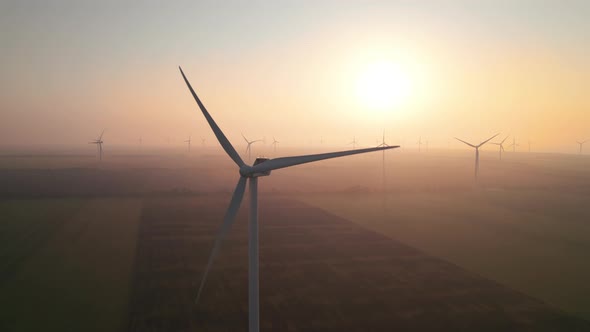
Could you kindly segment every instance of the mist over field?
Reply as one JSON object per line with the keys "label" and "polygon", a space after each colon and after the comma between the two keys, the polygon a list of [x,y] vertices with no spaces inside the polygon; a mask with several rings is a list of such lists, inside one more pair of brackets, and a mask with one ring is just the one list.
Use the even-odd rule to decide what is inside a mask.
{"label": "mist over field", "polygon": [[[584,330],[590,315],[590,290],[586,286],[590,271],[586,256],[590,235],[590,213],[584,206],[590,194],[590,157],[508,151],[500,161],[495,150],[482,150],[478,183],[473,178],[473,151],[433,149],[422,151],[401,148],[273,171],[271,176],[259,180],[261,240],[261,319],[263,329],[365,328],[378,329],[401,327],[428,330],[441,325],[448,330],[499,327],[550,330],[565,328]],[[143,148],[110,150],[100,163],[90,151],[13,152],[0,155],[0,207],[3,216],[2,289],[12,304],[4,307],[0,322],[10,330],[32,329],[48,324],[58,329],[89,327],[95,330],[202,330],[240,329],[247,319],[247,196],[230,237],[226,239],[199,306],[192,303],[213,240],[237,180],[237,169],[215,146],[186,149]],[[271,157],[323,152],[320,148],[278,149]],[[31,310],[42,311],[34,322],[18,318]],[[44,298],[58,299],[60,306],[49,306]],[[268,145],[253,148],[255,155]]]}

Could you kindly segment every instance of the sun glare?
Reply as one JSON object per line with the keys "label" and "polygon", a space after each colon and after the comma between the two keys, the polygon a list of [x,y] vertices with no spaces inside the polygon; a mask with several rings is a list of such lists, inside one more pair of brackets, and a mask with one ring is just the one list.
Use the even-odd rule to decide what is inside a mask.
{"label": "sun glare", "polygon": [[411,80],[405,71],[399,66],[390,62],[376,62],[367,66],[357,79],[356,91],[359,102],[362,106],[382,110],[401,105],[406,100],[411,90]]}

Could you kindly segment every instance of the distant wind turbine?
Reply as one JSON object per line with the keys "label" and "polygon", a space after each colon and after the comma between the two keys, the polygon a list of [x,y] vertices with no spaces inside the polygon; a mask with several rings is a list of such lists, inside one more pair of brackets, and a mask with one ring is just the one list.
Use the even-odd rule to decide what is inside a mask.
{"label": "distant wind turbine", "polygon": [[496,134],[490,138],[484,141],[478,145],[474,145],[472,144],[455,137],[455,139],[471,147],[475,148],[475,178],[477,181],[479,170],[479,148],[485,144],[492,139],[499,135],[499,134],[500,133]]}
{"label": "distant wind turbine", "polygon": [[205,146],[206,138],[201,138],[202,146],[203,148]]}
{"label": "distant wind turbine", "polygon": [[273,144],[274,153],[276,153],[276,148],[277,144],[281,143],[280,142],[276,140],[274,136],[273,137],[273,141],[272,146]]}
{"label": "distant wind turbine", "polygon": [[356,142],[356,138],[357,137],[353,136],[353,140],[349,143],[347,144],[350,145],[352,144],[352,148],[354,149],[356,148],[357,140]]}
{"label": "distant wind turbine", "polygon": [[188,143],[188,150],[190,153],[191,147],[191,136],[189,136],[188,140],[183,141],[186,143]]}
{"label": "distant wind turbine", "polygon": [[499,147],[499,159],[502,160],[502,154],[505,150],[503,145],[505,141],[506,141],[509,136],[507,136],[499,143],[491,143],[491,144],[500,146]]}
{"label": "distant wind turbine", "polygon": [[528,140],[528,150],[529,154],[531,151],[531,147],[532,143],[531,140]]}
{"label": "distant wind turbine", "polygon": [[420,136],[418,141],[417,143],[419,147],[419,152],[421,152],[421,147],[423,143],[422,144],[421,136]]}
{"label": "distant wind turbine", "polygon": [[583,149],[583,145],[587,142],[589,141],[587,140],[583,140],[585,141],[576,141],[579,145],[579,154],[582,154]]}
{"label": "distant wind turbine", "polygon": [[104,143],[102,139],[104,132],[104,128],[103,130],[98,138],[93,141],[89,142],[89,144],[96,144],[97,146],[97,152],[99,156],[99,160],[101,161],[103,152],[102,154],[103,149],[102,148],[102,144]]}
{"label": "distant wind turbine", "polygon": [[[385,150],[383,150],[382,161],[382,176],[383,188],[383,192],[385,192],[386,188],[386,181],[385,162]],[[389,145],[385,142],[384,135],[384,131],[383,129],[382,142],[376,147],[389,147]]]}
{"label": "distant wind turbine", "polygon": [[508,147],[512,147],[513,152],[515,152],[516,147],[520,145],[516,142],[516,138],[514,137],[513,137],[513,143]]}
{"label": "distant wind turbine", "polygon": [[369,148],[363,149],[317,154],[270,159],[264,158],[257,158],[252,166],[248,165],[244,162],[208,112],[195,92],[179,66],[180,71],[187,86],[219,142],[227,154],[236,164],[239,168],[239,180],[237,184],[222,224],[217,236],[211,253],[197,294],[196,303],[199,299],[209,272],[222,240],[229,231],[234,221],[243,197],[247,181],[249,181],[250,197],[250,218],[248,239],[249,247],[249,293],[248,297],[249,307],[249,332],[258,332],[260,327],[259,318],[259,256],[258,233],[258,176],[268,176],[274,170],[311,162],[357,154],[395,148],[399,146]]}
{"label": "distant wind turbine", "polygon": [[263,141],[261,139],[250,141],[242,134],[242,136],[246,142],[247,144],[246,152],[248,155],[248,160],[251,160],[251,145],[254,143]]}

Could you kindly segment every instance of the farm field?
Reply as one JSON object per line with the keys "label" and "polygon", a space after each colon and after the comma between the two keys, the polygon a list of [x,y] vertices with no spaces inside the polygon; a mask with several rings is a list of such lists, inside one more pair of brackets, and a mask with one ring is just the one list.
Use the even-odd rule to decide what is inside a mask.
{"label": "farm field", "polygon": [[[590,216],[585,207],[590,190],[589,159],[551,155],[509,155],[500,163],[490,150],[483,153],[479,189],[472,184],[472,153],[433,151],[425,155],[406,151],[386,155],[386,186],[382,181],[382,154],[353,157],[346,163],[327,161],[321,165],[306,165],[276,172],[260,181],[261,315],[263,330],[386,331],[393,329],[427,331],[588,330],[589,266],[586,260]],[[237,175],[235,167],[221,153],[141,155],[120,153],[99,164],[84,156],[63,157],[6,155],[0,158],[0,240],[0,290],[4,296],[0,316],[0,330],[61,330],[132,331],[205,330],[210,331],[245,330],[247,325],[247,194],[232,232],[223,245],[198,306],[192,303],[216,233],[230,199]]]}
{"label": "farm field", "polygon": [[64,331],[114,331],[121,330],[127,315],[129,288],[136,246],[136,235],[142,201],[135,199],[121,199],[103,198],[87,200],[79,199],[56,199],[0,201],[0,211],[2,215],[2,245],[0,292],[2,296],[0,315],[0,331],[30,331],[41,330]]}
{"label": "farm field", "polygon": [[489,190],[481,191],[448,193],[444,195],[430,193],[378,194],[303,195],[298,198],[308,204],[321,208],[437,257],[454,263],[468,270],[542,300],[580,317],[590,319],[590,266],[587,254],[590,249],[590,212],[587,208],[588,196],[557,191],[533,190]]}
{"label": "farm field", "polygon": [[[579,330],[590,328],[590,323],[571,317],[532,298],[474,274],[382,235],[319,209],[286,198],[266,196],[261,197],[260,273],[262,330],[320,331],[387,331],[399,329],[417,331],[473,331],[528,330],[534,331]],[[128,329],[132,331],[159,330],[203,330],[212,331],[245,330],[247,325],[247,228],[246,211],[242,210],[213,267],[200,303],[193,304],[201,274],[204,269],[216,229],[229,198],[223,195],[173,199],[154,198],[144,201]]]}

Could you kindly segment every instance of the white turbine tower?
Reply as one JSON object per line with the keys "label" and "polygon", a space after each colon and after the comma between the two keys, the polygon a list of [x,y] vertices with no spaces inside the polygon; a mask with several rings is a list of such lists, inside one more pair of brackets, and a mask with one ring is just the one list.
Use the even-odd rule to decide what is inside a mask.
{"label": "white turbine tower", "polygon": [[583,141],[576,141],[579,145],[579,154],[582,154],[583,149],[583,145],[590,140],[585,140]]}
{"label": "white turbine tower", "polygon": [[254,143],[263,141],[261,139],[250,141],[242,134],[242,136],[246,142],[247,144],[246,152],[248,155],[248,159],[250,162],[251,158],[251,145]]}
{"label": "white turbine tower", "polygon": [[223,221],[217,236],[204,273],[197,295],[196,302],[198,302],[213,261],[218,252],[222,240],[229,231],[234,221],[243,197],[247,181],[249,181],[250,195],[249,252],[249,289],[248,293],[249,307],[249,332],[259,332],[259,272],[258,261],[259,257],[258,234],[258,206],[257,191],[258,177],[270,175],[271,171],[278,169],[321,160],[369,152],[395,148],[399,146],[371,148],[301,156],[285,157],[273,159],[257,158],[252,166],[246,165],[229,141],[210,115],[200,100],[179,66],[181,74],[191,93],[222,147],[239,168],[239,179]]}
{"label": "white turbine tower", "polygon": [[104,143],[102,139],[104,132],[104,128],[103,130],[98,138],[93,141],[92,141],[87,144],[96,144],[97,146],[97,152],[99,156],[99,159],[101,162],[102,158],[102,144]]}
{"label": "white turbine tower", "polygon": [[505,150],[503,144],[507,139],[510,136],[506,136],[500,143],[491,143],[491,144],[500,146],[499,147],[499,159],[502,160],[502,154]]}
{"label": "white turbine tower", "polygon": [[188,152],[190,152],[191,148],[191,136],[189,136],[188,140],[183,141],[186,143],[188,143]]}
{"label": "white turbine tower", "polygon": [[455,137],[458,141],[462,142],[471,147],[475,148],[475,178],[477,181],[479,169],[479,148],[492,139],[499,135],[499,133],[484,141],[478,145],[474,145]]}

